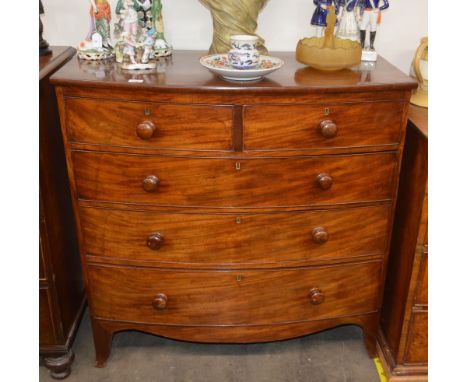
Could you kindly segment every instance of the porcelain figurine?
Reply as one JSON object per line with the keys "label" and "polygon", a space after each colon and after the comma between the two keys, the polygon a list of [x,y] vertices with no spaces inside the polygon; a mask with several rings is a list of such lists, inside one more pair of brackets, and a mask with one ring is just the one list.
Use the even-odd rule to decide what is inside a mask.
{"label": "porcelain figurine", "polygon": [[88,33],[84,41],[79,44],[78,51],[78,56],[83,59],[92,60],[108,59],[113,56],[113,48],[110,39],[110,32],[111,10],[108,0],[89,0],[90,4],[90,25]]}
{"label": "porcelain figurine", "polygon": [[[120,16],[120,20],[115,27],[115,34],[118,40],[123,32],[132,33],[136,27],[138,34],[144,35],[143,40],[147,38],[146,33],[152,30],[155,35],[154,37],[150,37],[154,42],[153,50],[150,57],[164,57],[172,54],[172,46],[166,41],[164,33],[164,26],[162,10],[162,4],[161,0],[118,0],[116,8],[116,14]],[[125,16],[129,11],[133,16],[130,18]]]}
{"label": "porcelain figurine", "polygon": [[156,57],[164,57],[168,56],[172,54],[172,47],[168,43],[165,38],[164,31],[164,24],[162,10],[162,0],[153,0],[152,4],[152,8],[151,12],[152,16],[153,27],[156,32],[154,48],[154,53]]}
{"label": "porcelain figurine", "polygon": [[209,52],[212,54],[225,54],[229,52],[231,48],[230,39],[232,35],[255,35],[259,38],[257,48],[262,55],[268,55],[264,40],[256,34],[257,24],[257,19],[260,12],[269,0],[200,0],[211,12],[213,23],[213,34],[212,43]]}
{"label": "porcelain figurine", "polygon": [[312,37],[321,37],[324,35],[324,31],[327,25],[327,17],[330,7],[334,6],[336,14],[338,14],[340,10],[341,6],[342,0],[314,0],[314,3],[316,6],[315,10],[312,16],[311,23],[313,27],[313,32]]}
{"label": "porcelain figurine", "polygon": [[341,7],[338,17],[340,21],[336,32],[336,36],[342,39],[347,39],[355,41],[360,41],[360,37],[359,28],[357,20],[359,9],[357,6],[359,0],[342,0]]}
{"label": "porcelain figurine", "polygon": [[154,27],[148,30],[145,26],[141,24],[141,20],[137,8],[149,5],[137,0],[122,0],[117,3],[116,12],[120,18],[115,28],[117,35],[117,42],[115,48],[116,61],[121,64],[121,68],[125,70],[135,70],[156,69],[156,63],[154,59],[155,31]]}
{"label": "porcelain figurine", "polygon": [[42,56],[48,55],[52,53],[50,49],[49,50],[49,45],[47,41],[43,38],[43,25],[41,17],[44,13],[44,10],[43,5],[41,0],[39,0],[39,55]]}
{"label": "porcelain figurine", "polygon": [[[377,54],[374,45],[377,31],[377,27],[381,22],[381,12],[384,10],[389,8],[389,0],[359,0],[359,5],[360,11],[358,16],[359,20],[360,35],[361,45],[363,49],[363,60],[368,61],[377,61]],[[370,46],[365,48],[367,30],[369,29],[370,33]]]}

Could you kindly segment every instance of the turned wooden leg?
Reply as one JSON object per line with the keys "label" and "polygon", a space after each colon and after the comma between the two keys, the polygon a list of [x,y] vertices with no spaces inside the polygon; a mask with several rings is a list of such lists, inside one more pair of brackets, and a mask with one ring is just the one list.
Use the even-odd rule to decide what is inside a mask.
{"label": "turned wooden leg", "polygon": [[49,370],[50,376],[55,379],[63,379],[69,376],[71,372],[71,365],[74,359],[74,354],[71,348],[67,354],[56,357],[44,357],[44,364]]}
{"label": "turned wooden leg", "polygon": [[94,342],[95,346],[96,360],[95,366],[98,368],[103,368],[111,352],[112,340],[113,333],[106,329],[100,324],[98,320],[92,319],[92,323]]}

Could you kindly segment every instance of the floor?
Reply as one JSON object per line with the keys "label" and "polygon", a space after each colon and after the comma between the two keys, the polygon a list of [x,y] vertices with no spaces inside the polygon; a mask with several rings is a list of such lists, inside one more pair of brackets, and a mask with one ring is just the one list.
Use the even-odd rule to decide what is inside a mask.
{"label": "floor", "polygon": [[[379,378],[374,364],[365,351],[360,329],[352,326],[338,328],[302,338],[275,343],[243,345],[215,345],[197,344],[174,341],[136,332],[119,333],[114,336],[112,353],[105,368],[101,369],[94,368],[94,350],[89,318],[86,312],[81,325],[74,345],[75,357],[71,375],[65,381],[70,382],[148,382],[379,382]],[[52,381],[45,366],[40,366],[39,380],[43,382]]]}

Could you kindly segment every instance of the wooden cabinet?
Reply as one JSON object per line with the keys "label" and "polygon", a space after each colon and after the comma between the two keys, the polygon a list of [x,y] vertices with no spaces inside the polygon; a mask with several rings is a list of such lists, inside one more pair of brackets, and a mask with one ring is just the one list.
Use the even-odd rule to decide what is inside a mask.
{"label": "wooden cabinet", "polygon": [[313,71],[306,75],[291,53],[280,54],[286,66],[262,82],[250,84],[226,83],[212,75],[197,63],[202,52],[175,52],[163,73],[127,73],[112,63],[86,63],[74,59],[52,77],[57,89],[64,138],[95,341],[97,366],[103,366],[110,352],[113,333],[123,330],[138,330],[177,339],[204,342],[248,343],[288,339],[345,324],[361,325],[369,355],[374,355],[400,164],[409,96],[416,84],[381,58],[372,72],[345,71],[337,75]]}
{"label": "wooden cabinet", "polygon": [[428,168],[428,132],[427,109],[411,106],[401,173],[400,187],[391,250],[388,279],[387,279],[379,339],[379,352],[389,377],[390,381],[420,381],[427,380],[428,362],[428,239],[427,235],[428,219],[428,197],[427,190]]}
{"label": "wooden cabinet", "polygon": [[75,50],[67,47],[51,47],[52,54],[39,58],[39,84],[40,118],[39,133],[40,146],[39,159],[40,185],[39,202],[40,206],[39,223],[40,232],[39,245],[39,339],[40,353],[44,358],[44,365],[50,369],[53,378],[65,378],[70,372],[70,367],[74,356],[71,348],[84,307],[85,299],[77,240],[75,230],[69,185],[55,93],[49,79],[54,72],[73,57]]}

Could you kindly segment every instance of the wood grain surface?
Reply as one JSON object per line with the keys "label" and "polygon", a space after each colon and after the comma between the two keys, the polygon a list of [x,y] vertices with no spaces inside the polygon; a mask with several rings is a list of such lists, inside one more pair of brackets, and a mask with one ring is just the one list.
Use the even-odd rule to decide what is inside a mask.
{"label": "wood grain surface", "polygon": [[[233,108],[228,106],[178,105],[135,102],[123,102],[103,100],[68,98],[66,102],[66,116],[70,142],[89,143],[103,145],[161,148],[187,149],[206,150],[232,150],[232,130]],[[155,127],[154,135],[149,139],[142,139],[138,137],[136,130],[138,125],[145,121],[151,121]]]}
{"label": "wood grain surface", "polygon": [[[173,266],[184,267],[197,265],[213,267],[268,264],[278,266],[292,265],[296,262],[342,260],[346,258],[374,255],[384,255],[386,248],[391,208],[387,205],[381,206],[328,211],[251,214],[158,213],[145,211],[125,211],[97,208],[80,208],[83,227],[84,250],[88,254],[112,259],[141,260],[147,265],[152,264],[156,266],[167,263]],[[148,245],[148,238],[155,233],[162,235],[164,240],[159,249],[153,251]],[[314,241],[313,231],[319,227],[326,231],[328,238],[326,242],[319,244]]]}
{"label": "wood grain surface", "polygon": [[[182,206],[233,207],[259,207],[304,206],[386,200],[392,199],[393,177],[397,162],[394,153],[390,153],[344,156],[325,156],[321,157],[241,160],[215,159],[195,159],[175,157],[105,154],[90,152],[74,152],[73,154],[78,195],[80,199],[142,204]],[[146,193],[141,184],[149,176],[156,176],[160,181],[157,192]],[[322,173],[329,174],[333,179],[333,186],[327,190],[322,190],[317,183],[317,177]]]}
{"label": "wood grain surface", "polygon": [[[189,271],[158,270],[146,268],[89,265],[89,272],[93,311],[96,317],[134,322],[179,325],[255,325],[315,320],[355,314],[369,313],[378,310],[378,286],[382,270],[382,262],[371,262],[363,264],[299,269],[259,271],[254,270],[232,271]],[[319,288],[324,294],[324,303],[317,305],[311,303],[309,293],[312,288]],[[167,296],[167,305],[165,310],[155,310],[152,304],[154,297],[162,293]]]}
{"label": "wood grain surface", "polygon": [[[401,117],[404,103],[390,102],[377,102],[337,104],[330,98],[330,104],[318,106],[312,105],[275,105],[247,106],[244,113],[244,137],[246,150],[275,150],[350,147],[358,147],[374,145],[398,145],[401,135]],[[320,128],[320,122],[329,120],[335,123],[337,127],[336,138],[325,138]]]}

